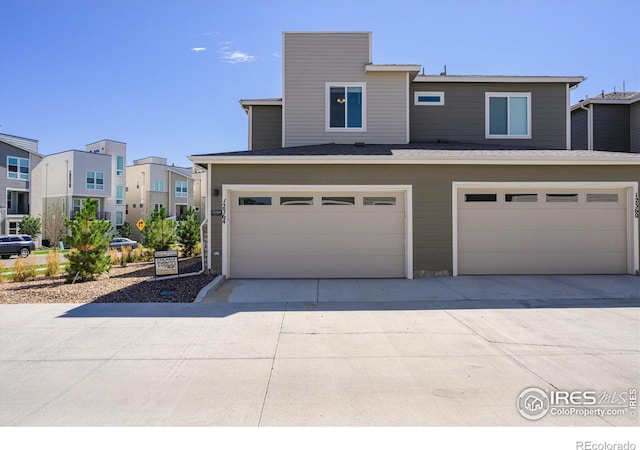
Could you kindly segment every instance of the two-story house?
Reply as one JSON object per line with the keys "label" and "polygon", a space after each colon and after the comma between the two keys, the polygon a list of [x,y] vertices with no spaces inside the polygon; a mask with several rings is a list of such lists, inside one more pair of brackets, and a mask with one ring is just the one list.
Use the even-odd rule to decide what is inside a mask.
{"label": "two-story house", "polygon": [[17,234],[19,230],[19,223],[25,215],[32,214],[30,206],[32,202],[32,186],[34,182],[33,171],[41,161],[43,157],[38,151],[38,140],[4,134],[0,134],[0,234]]}
{"label": "two-story house", "polygon": [[86,145],[85,150],[69,150],[45,156],[33,172],[34,177],[39,180],[38,186],[34,185],[34,198],[39,200],[34,202],[32,211],[42,217],[43,226],[47,219],[47,212],[60,210],[71,219],[81,208],[86,199],[91,198],[98,201],[98,217],[111,221],[115,229],[124,224],[125,216],[126,154],[126,143],[110,140],[102,140]]}
{"label": "two-story house", "polygon": [[572,128],[572,149],[582,149],[640,153],[640,92],[614,92],[605,94],[604,91],[601,95],[584,100],[572,106],[571,110]]}
{"label": "two-story house", "polygon": [[424,75],[420,65],[373,64],[370,32],[295,33],[283,33],[283,97],[240,101],[249,118],[249,151],[190,156],[191,160],[207,170],[206,266],[229,277],[266,278],[407,277],[447,274],[566,274],[635,273],[639,269],[638,186],[640,179],[640,155],[592,151],[572,151],[570,89],[584,80],[583,76],[500,76]]}
{"label": "two-story house", "polygon": [[[133,161],[133,165],[127,167],[126,203],[127,221],[133,225],[140,219],[147,220],[153,212],[164,208],[169,217],[178,218],[186,213],[188,207],[194,204],[192,169],[167,164],[167,159],[159,157],[148,157]],[[134,238],[140,240],[141,234],[134,226]]]}

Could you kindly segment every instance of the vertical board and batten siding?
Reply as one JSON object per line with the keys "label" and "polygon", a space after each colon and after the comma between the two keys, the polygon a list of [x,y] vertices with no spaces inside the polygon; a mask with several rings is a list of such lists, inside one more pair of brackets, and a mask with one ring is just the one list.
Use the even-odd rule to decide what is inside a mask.
{"label": "vertical board and batten siding", "polygon": [[[528,166],[456,165],[258,165],[213,165],[212,174],[214,185],[210,188],[222,191],[222,184],[345,185],[411,185],[413,192],[413,235],[414,273],[419,275],[421,271],[452,271],[453,266],[452,233],[452,185],[453,181],[496,182],[578,182],[635,181],[640,183],[640,172],[637,166]],[[221,221],[212,216],[212,250],[222,250],[222,228]],[[222,209],[222,196],[212,196],[212,209]],[[213,257],[212,268],[220,270],[221,257]]]}
{"label": "vertical board and batten siding", "polygon": [[[441,139],[457,142],[466,142],[508,145],[516,145],[540,148],[559,149],[566,149],[566,117],[567,111],[566,84],[530,83],[444,83],[411,83],[411,104],[410,109],[411,141],[434,141]],[[531,139],[486,139],[485,134],[485,92],[531,92]],[[444,105],[438,106],[415,106],[413,100],[415,91],[443,91],[445,96]]]}
{"label": "vertical board and batten siding", "polygon": [[588,149],[588,111],[581,109],[577,109],[571,112],[571,148],[574,150],[584,150]]}
{"label": "vertical board and batten siding", "polygon": [[594,108],[593,115],[593,142],[594,150],[603,150],[629,152],[630,148],[630,116],[629,105],[624,105],[594,104],[590,107]]}
{"label": "vertical board and batten siding", "polygon": [[274,105],[253,105],[251,108],[251,134],[252,142],[251,149],[254,150],[280,148],[282,145],[282,107]]}
{"label": "vertical board and batten siding", "polygon": [[633,153],[640,153],[640,100],[630,105],[630,151]]}
{"label": "vertical board and batten siding", "polygon": [[[328,143],[353,143],[359,141],[371,143],[406,143],[406,111],[407,85],[405,73],[365,73],[365,65],[370,63],[371,33],[283,33],[284,56],[283,69],[284,139],[283,146],[287,147]],[[366,119],[366,131],[326,131],[326,82],[347,83],[365,83]]]}

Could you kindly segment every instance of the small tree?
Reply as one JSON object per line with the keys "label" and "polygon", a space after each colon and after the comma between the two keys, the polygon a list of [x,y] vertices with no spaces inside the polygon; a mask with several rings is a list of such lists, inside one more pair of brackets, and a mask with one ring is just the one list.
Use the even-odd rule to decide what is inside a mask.
{"label": "small tree", "polygon": [[43,237],[50,241],[50,246],[55,247],[59,241],[61,241],[67,233],[67,224],[65,212],[61,201],[58,200],[53,202],[47,209],[44,216]]}
{"label": "small tree", "polygon": [[109,271],[111,267],[111,261],[107,251],[111,238],[109,234],[112,230],[111,222],[106,220],[97,220],[98,201],[88,198],[84,203],[82,208],[73,221],[67,220],[71,230],[69,241],[72,249],[67,256],[69,262],[67,270],[67,281],[72,282],[77,280],[86,281],[94,279],[97,275]]}
{"label": "small tree", "polygon": [[121,227],[120,225],[118,232],[121,237],[129,239],[132,237],[133,233],[133,229],[131,225],[127,222],[123,222],[125,223]]}
{"label": "small tree", "polygon": [[40,235],[42,231],[41,224],[41,218],[27,215],[24,216],[19,225],[19,233],[29,235],[32,239],[36,239]]}
{"label": "small tree", "polygon": [[189,257],[195,255],[195,250],[200,240],[200,225],[198,215],[190,206],[186,213],[179,219],[177,227],[177,234],[179,243],[183,246],[183,255]]}
{"label": "small tree", "polygon": [[144,241],[144,245],[158,251],[168,250],[176,243],[176,224],[175,220],[167,219],[165,207],[161,207],[159,211],[154,211],[151,216],[151,218],[145,221],[145,227],[142,233]]}

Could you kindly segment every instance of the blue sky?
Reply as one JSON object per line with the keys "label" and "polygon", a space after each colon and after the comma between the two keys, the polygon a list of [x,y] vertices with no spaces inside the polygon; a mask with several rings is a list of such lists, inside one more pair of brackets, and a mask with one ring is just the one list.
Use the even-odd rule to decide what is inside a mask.
{"label": "blue sky", "polygon": [[624,80],[628,91],[640,91],[640,0],[577,1],[313,1],[84,1],[44,2],[0,0],[0,124],[2,132],[40,140],[40,152],[46,154],[76,148],[104,138],[127,142],[128,161],[151,155],[162,156],[179,165],[190,165],[187,155],[247,149],[247,118],[237,102],[242,98],[277,97],[281,95],[281,33],[285,31],[373,31],[373,63],[422,63],[426,73],[440,73],[446,63],[448,74],[521,75],[583,75],[589,79],[572,93],[572,101],[621,88]]}

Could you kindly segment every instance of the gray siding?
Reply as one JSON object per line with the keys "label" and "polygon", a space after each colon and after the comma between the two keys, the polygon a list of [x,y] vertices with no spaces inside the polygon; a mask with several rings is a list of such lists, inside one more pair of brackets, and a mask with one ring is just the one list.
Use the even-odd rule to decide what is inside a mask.
{"label": "gray siding", "polygon": [[[565,84],[457,83],[411,83],[411,141],[432,141],[445,138],[450,141],[510,145],[530,146],[545,149],[566,149],[566,123],[567,105]],[[531,139],[485,139],[485,96],[485,92],[531,92]],[[415,106],[413,101],[414,91],[445,91],[445,104],[441,106]]]}
{"label": "gray siding", "polygon": [[[9,156],[30,159],[30,154],[28,151],[22,150],[0,141],[0,208],[6,208],[7,199],[6,190],[7,188],[11,188],[23,190],[27,190],[30,188],[29,181],[14,179],[9,179],[7,176],[7,157]],[[33,165],[31,162],[30,167],[30,180],[32,177]]]}
{"label": "gray siding", "polygon": [[[452,270],[453,266],[452,251],[452,207],[451,190],[453,181],[489,181],[493,182],[524,181],[615,181],[624,180],[640,182],[640,173],[637,166],[501,166],[458,165],[452,166],[432,165],[218,165],[214,165],[212,173],[214,184],[211,188],[221,190],[223,184],[379,184],[409,184],[413,186],[413,221],[414,272]],[[212,217],[212,250],[222,250],[221,221]],[[222,209],[222,196],[212,196],[212,209]],[[221,270],[221,257],[212,257],[213,269]]]}
{"label": "gray siding", "polygon": [[594,109],[593,116],[593,140],[594,150],[602,150],[628,152],[630,151],[630,123],[629,119],[630,115],[629,105],[592,104]]}
{"label": "gray siding", "polygon": [[[365,65],[370,63],[370,33],[285,33],[283,37],[284,53],[283,73],[284,83],[283,94],[285,135],[283,145],[287,147],[326,143],[353,143],[359,141],[371,143],[406,143],[406,114],[407,82],[405,73],[365,73]],[[366,131],[326,131],[326,82],[345,83],[366,83]]]}
{"label": "gray siding", "polygon": [[282,107],[271,105],[255,105],[251,107],[251,136],[252,140],[251,147],[252,150],[279,148],[282,146]]}
{"label": "gray siding", "polygon": [[630,105],[630,151],[634,153],[640,153],[640,100]]}
{"label": "gray siding", "polygon": [[571,148],[575,150],[583,150],[588,149],[588,111],[581,109],[577,109],[571,112]]}

